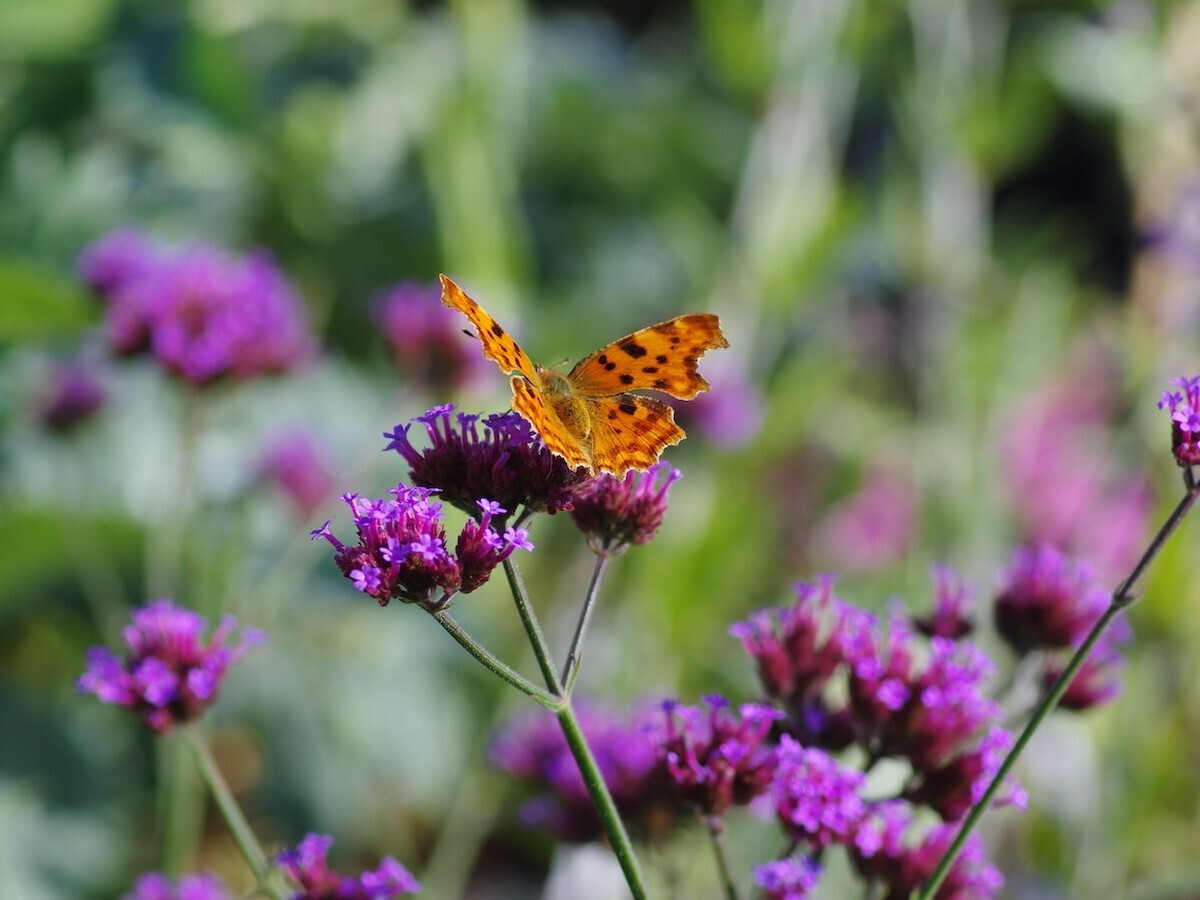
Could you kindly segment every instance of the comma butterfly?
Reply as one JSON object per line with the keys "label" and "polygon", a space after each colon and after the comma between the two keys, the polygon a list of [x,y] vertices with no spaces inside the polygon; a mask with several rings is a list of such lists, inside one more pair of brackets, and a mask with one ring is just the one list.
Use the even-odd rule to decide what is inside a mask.
{"label": "comma butterfly", "polygon": [[729,346],[715,314],[682,315],[640,330],[618,340],[580,360],[566,376],[534,364],[509,333],[448,277],[441,275],[443,304],[464,314],[475,327],[485,357],[495,361],[504,373],[512,373],[513,408],[533,426],[550,450],[574,467],[586,467],[590,472],[605,471],[619,477],[630,469],[645,469],[657,462],[664,448],[681,442],[686,433],[674,422],[674,409],[657,399],[626,393],[630,390],[655,390],[679,399],[691,399],[710,386],[697,370],[698,360],[707,350]]}

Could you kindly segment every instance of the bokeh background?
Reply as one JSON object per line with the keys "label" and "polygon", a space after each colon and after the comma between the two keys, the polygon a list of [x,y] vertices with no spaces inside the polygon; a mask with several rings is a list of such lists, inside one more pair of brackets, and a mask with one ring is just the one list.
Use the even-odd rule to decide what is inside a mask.
{"label": "bokeh background", "polygon": [[[490,729],[529,704],[493,680],[416,608],[376,606],[354,592],[307,533],[327,518],[349,531],[341,490],[379,496],[406,473],[380,434],[437,402],[495,411],[507,408],[505,381],[492,371],[453,392],[435,389],[398,363],[371,309],[389,286],[451,274],[512,330],[544,365],[576,358],[639,326],[690,310],[719,312],[732,346],[703,360],[715,391],[680,414],[692,437],[667,455],[684,473],[659,538],[622,556],[607,582],[578,690],[616,705],[647,694],[756,696],[752,666],[726,628],[756,607],[788,601],[794,580],[836,570],[844,597],[873,609],[928,603],[932,563],[957,566],[985,604],[1016,543],[1049,539],[1118,581],[1180,491],[1166,417],[1153,407],[1170,376],[1200,372],[1200,4],[725,0],[655,3],[345,0],[0,0],[0,896],[30,899],[119,896],[143,869],[212,870],[244,888],[250,877],[173,741],[153,741],[133,717],[74,692],[88,645],[117,642],[129,609],[159,595],[269,631],[271,641],[234,669],[205,726],[219,760],[264,841],[282,847],[312,829],[336,836],[334,859],[351,869],[391,852],[426,882],[428,897],[525,897],[594,863],[516,825],[517,791],[485,765]],[[1135,609],[1122,698],[1100,711],[1052,720],[1019,768],[1032,809],[994,814],[986,830],[1013,897],[1193,897],[1200,894],[1200,602],[1197,529],[1190,522],[1158,562]],[[121,224],[166,240],[268,248],[303,298],[324,351],[303,373],[208,389],[191,454],[188,391],[147,360],[113,360],[99,335],[100,307],[74,275],[79,249]],[[582,540],[564,517],[536,519],[526,577],[553,640],[564,647],[591,564]],[[105,383],[104,407],[66,435],[48,431],[38,413],[55,364],[77,360]],[[493,583],[455,605],[463,622],[508,660],[530,667],[503,583]],[[326,494],[300,506],[262,463],[280,443],[310,442],[329,476]],[[684,897],[717,893],[698,834],[656,862],[695,876]],[[781,849],[749,820],[730,835],[741,872]],[[1002,671],[1013,661],[985,634]],[[846,896],[834,873],[824,896]]]}

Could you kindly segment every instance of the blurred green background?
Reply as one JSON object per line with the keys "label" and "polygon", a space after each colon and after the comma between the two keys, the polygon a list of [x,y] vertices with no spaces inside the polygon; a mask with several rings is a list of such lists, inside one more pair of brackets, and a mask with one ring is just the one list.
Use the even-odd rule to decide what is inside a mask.
{"label": "blurred green background", "polygon": [[[1049,536],[1117,581],[1179,492],[1166,418],[1153,407],[1170,376],[1200,372],[1200,4],[730,0],[655,3],[345,0],[0,0],[0,896],[32,899],[118,896],[143,869],[211,870],[243,888],[250,877],[172,741],[153,741],[132,717],[73,691],[88,645],[117,642],[130,608],[158,595],[269,630],[271,642],[233,670],[204,727],[261,838],[277,848],[313,829],[335,835],[334,862],[353,869],[391,852],[427,883],[427,897],[532,897],[580,861],[513,823],[518,793],[484,765],[490,727],[528,704],[493,681],[417,609],[365,603],[306,534],[329,516],[344,536],[349,517],[335,498],[301,515],[258,471],[263,448],[280,429],[303,427],[326,449],[338,490],[378,496],[406,473],[379,435],[437,402],[501,411],[508,403],[500,375],[461,397],[435,396],[398,374],[368,310],[372,294],[392,283],[451,274],[548,365],[672,314],[717,311],[732,345],[701,366],[742,424],[715,432],[681,409],[693,437],[667,455],[684,473],[659,539],[620,558],[607,582],[580,682],[581,693],[620,704],[642,693],[755,697],[752,666],[725,628],[757,606],[787,602],[795,579],[838,570],[840,594],[870,608],[929,602],[928,566],[947,561],[971,579],[984,606],[1015,543]],[[1200,896],[1200,625],[1196,529],[1190,522],[1160,560],[1137,607],[1122,698],[1102,711],[1051,721],[1019,768],[1032,810],[996,813],[986,830],[1012,897]],[[97,333],[100,309],[73,278],[78,249],[121,223],[169,240],[269,247],[303,296],[326,352],[302,375],[208,391],[191,492],[180,487],[183,390],[146,361],[107,360]],[[591,564],[583,542],[564,516],[535,520],[526,577],[552,639],[564,648]],[[34,415],[40,382],[56,358],[91,360],[110,388],[103,412],[67,437],[46,434]],[[504,657],[530,669],[508,596],[497,582],[455,605],[461,620]],[[740,872],[778,852],[777,836],[745,817],[730,836]],[[671,850],[693,878],[683,896],[717,895],[698,834]],[[835,871],[822,896],[846,896]],[[984,633],[1002,671],[1013,661]]]}

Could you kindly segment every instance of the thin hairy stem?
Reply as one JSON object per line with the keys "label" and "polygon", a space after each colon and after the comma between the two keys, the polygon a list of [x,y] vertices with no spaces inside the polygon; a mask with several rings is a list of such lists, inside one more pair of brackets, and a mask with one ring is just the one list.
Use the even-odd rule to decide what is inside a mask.
{"label": "thin hairy stem", "polygon": [[536,700],[539,704],[553,711],[560,709],[563,703],[548,692],[529,681],[495,656],[476,641],[445,609],[433,614],[436,621],[469,653],[484,666],[507,683]]}
{"label": "thin hairy stem", "polygon": [[610,558],[606,555],[598,554],[589,584],[561,677],[562,682],[568,695],[571,693],[582,656],[582,645],[599,591],[600,583]]}
{"label": "thin hairy stem", "polygon": [[725,823],[719,816],[707,815],[702,818],[711,840],[720,880],[727,900],[740,900],[729,863],[724,840],[725,830]]}
{"label": "thin hairy stem", "polygon": [[1138,597],[1134,591],[1143,574],[1182,521],[1200,495],[1200,489],[1190,468],[1184,472],[1185,494],[1150,542],[1145,552],[1128,577],[1122,581],[1114,591],[1108,607],[1092,628],[1085,640],[1072,656],[1063,672],[1035,709],[1030,719],[999,768],[982,797],[972,808],[960,827],[957,835],[928,881],[918,895],[919,900],[931,900],[945,879],[967,840],[1034,734],[1063,696],[1078,670],[1112,620]]}

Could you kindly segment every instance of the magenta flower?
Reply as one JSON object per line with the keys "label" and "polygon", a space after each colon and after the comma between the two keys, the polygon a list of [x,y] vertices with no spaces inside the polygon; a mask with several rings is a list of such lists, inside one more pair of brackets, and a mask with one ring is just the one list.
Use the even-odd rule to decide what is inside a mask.
{"label": "magenta flower", "polygon": [[262,474],[277,485],[284,494],[288,496],[301,514],[308,515],[324,504],[333,491],[334,479],[322,448],[313,435],[303,429],[295,428],[274,434],[269,440],[260,465]]}
{"label": "magenta flower", "polygon": [[[881,896],[886,900],[908,900],[929,878],[956,835],[958,827],[955,823],[935,826],[918,839],[913,839],[913,817],[911,808],[900,802],[872,804],[860,823],[858,833],[852,846],[851,858],[855,867],[864,877],[881,883],[885,889]],[[987,900],[997,895],[1004,883],[1003,877],[987,859],[984,845],[977,834],[970,837],[935,896],[935,900]]]}
{"label": "magenta flower", "polygon": [[312,356],[316,348],[305,324],[303,306],[268,254],[262,251],[239,259],[212,245],[198,243],[178,250],[166,249],[134,233],[120,231],[84,249],[79,266],[82,278],[106,298],[105,329],[112,348],[122,356],[148,352],[172,373],[199,387],[226,376],[241,379],[290,371]]}
{"label": "magenta flower", "polygon": [[[490,753],[492,763],[502,771],[536,789],[539,793],[520,808],[521,820],[528,826],[547,830],[564,841],[585,842],[599,839],[604,832],[575,760],[553,715],[542,710],[517,718],[503,728],[493,740]],[[575,711],[608,788],[623,819],[646,838],[663,837],[674,825],[674,813],[658,771],[657,753],[649,734],[653,727],[648,712],[631,715],[614,713],[591,704],[579,703]]]}
{"label": "magenta flower", "polygon": [[1179,467],[1188,467],[1200,464],[1200,376],[1189,378],[1180,376],[1172,380],[1171,384],[1180,388],[1180,391],[1164,392],[1157,408],[1169,410],[1172,426],[1172,449]]}
{"label": "magenta flower", "polygon": [[734,714],[725,698],[714,694],[704,698],[708,710],[667,701],[662,704],[664,719],[650,734],[657,749],[660,769],[665,772],[666,782],[679,803],[704,815],[721,816],[733,805],[745,805],[770,787],[776,765],[775,750],[766,744],[774,723],[784,716],[779,711],[761,704],[745,704]]}
{"label": "magenta flower", "polygon": [[713,373],[710,378],[712,389],[679,408],[678,416],[687,431],[696,427],[708,443],[727,449],[734,449],[746,445],[758,435],[766,418],[767,404],[760,386],[753,382],[739,369],[727,369]]}
{"label": "magenta flower", "polygon": [[912,618],[912,623],[917,630],[929,637],[936,636],[954,640],[967,636],[974,630],[974,622],[970,610],[973,599],[968,588],[960,575],[948,566],[938,565],[933,568],[934,594],[932,611],[926,616]]}
{"label": "magenta flower", "polygon": [[629,544],[643,544],[651,540],[662,523],[667,509],[667,494],[672,484],[683,475],[663,461],[645,471],[630,470],[620,479],[606,472],[576,488],[570,514],[577,527],[586,535],[589,546],[597,555],[619,555]]}
{"label": "magenta flower", "polygon": [[464,339],[459,313],[442,305],[440,285],[405,282],[388,288],[373,300],[373,316],[391,350],[398,369],[411,381],[435,394],[455,391],[493,370],[474,342]]}
{"label": "magenta flower", "polygon": [[167,876],[157,873],[146,873],[139,877],[135,884],[133,891],[125,895],[121,900],[234,900],[234,894],[226,889],[216,877],[205,874],[184,875],[174,884]]}
{"label": "magenta flower", "polygon": [[875,571],[892,563],[906,551],[913,538],[916,522],[916,511],[912,488],[906,480],[882,468],[868,473],[859,489],[832,509],[816,529],[812,540],[819,557],[830,561],[835,568],[852,571]]}
{"label": "magenta flower", "polygon": [[782,735],[777,753],[777,766],[773,788],[774,807],[779,821],[792,838],[819,850],[834,844],[851,844],[868,807],[859,794],[867,783],[864,774],[839,764],[823,750],[806,748],[788,735]]}
{"label": "magenta flower", "polygon": [[221,683],[229,666],[241,659],[251,647],[264,641],[266,637],[258,630],[244,629],[240,642],[232,645],[226,643],[237,625],[234,617],[226,616],[206,643],[202,637],[208,623],[197,613],[178,607],[170,599],[161,599],[133,611],[132,624],[124,629],[124,639],[130,650],[123,661],[105,647],[92,647],[87,654],[87,669],[77,682],[79,692],[95,694],[101,701],[134,709],[155,732],[165,733],[177,723],[194,719],[216,700]]}
{"label": "magenta flower", "polygon": [[996,630],[1020,656],[1038,649],[1061,649],[1077,645],[1106,608],[1109,594],[1097,581],[1091,568],[1082,562],[1076,562],[1050,545],[1043,544],[1033,548],[1018,548],[1011,564],[1002,577],[1001,588],[994,602],[993,612]]}
{"label": "magenta flower", "polygon": [[342,496],[354,515],[358,544],[346,546],[329,531],[329,521],[311,533],[313,539],[324,538],[335,548],[334,561],[356,589],[375,598],[381,607],[393,600],[417,604],[433,613],[447,607],[456,593],[470,593],[488,580],[492,571],[516,549],[533,550],[525,529],[508,528],[500,535],[491,526],[491,519],[507,512],[494,501],[482,500],[477,503],[479,518],[465,523],[452,553],[447,545],[440,503],[431,502],[432,490],[399,484],[389,492],[394,499],[367,500],[354,493]]}
{"label": "magenta flower", "polygon": [[105,387],[89,369],[78,363],[61,363],[54,366],[48,374],[38,393],[37,406],[37,417],[41,424],[49,430],[60,434],[69,432],[95,414],[104,404],[106,397]]}
{"label": "magenta flower", "polygon": [[755,883],[763,889],[763,900],[806,900],[818,886],[823,867],[815,859],[805,856],[794,856],[784,859],[776,860],[754,867]]}
{"label": "magenta flower", "polygon": [[[1118,695],[1121,688],[1119,673],[1125,662],[1118,647],[1131,638],[1132,632],[1126,619],[1118,619],[1102,634],[1076,673],[1059,702],[1060,708],[1076,711],[1082,711],[1106,703]],[[1057,656],[1047,658],[1044,662],[1040,678],[1043,689],[1048,690],[1056,683],[1066,666],[1065,652]]]}
{"label": "magenta flower", "polygon": [[310,833],[305,836],[297,847],[280,852],[275,859],[276,863],[302,890],[292,895],[292,900],[387,900],[419,892],[421,888],[419,883],[406,868],[391,856],[384,857],[377,868],[354,876],[343,875],[329,869],[326,858],[333,842],[333,837]]}

